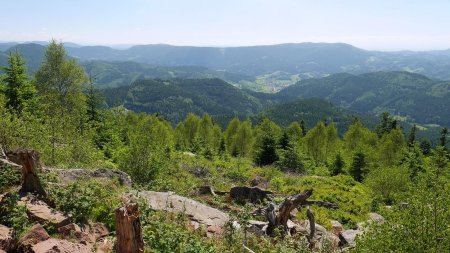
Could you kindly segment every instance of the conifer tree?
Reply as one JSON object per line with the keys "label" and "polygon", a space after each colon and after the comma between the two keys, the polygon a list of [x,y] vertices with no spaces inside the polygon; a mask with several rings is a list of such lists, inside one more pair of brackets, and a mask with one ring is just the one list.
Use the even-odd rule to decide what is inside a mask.
{"label": "conifer tree", "polygon": [[36,90],[33,84],[29,81],[26,69],[25,62],[21,54],[17,51],[14,52],[10,52],[8,58],[8,66],[2,68],[4,72],[4,76],[3,81],[5,84],[4,91],[6,102],[6,107],[12,112],[20,115],[25,108],[34,106],[36,102]]}
{"label": "conifer tree", "polygon": [[415,145],[416,139],[416,124],[414,124],[411,129],[408,137],[408,145],[409,147],[413,147]]}
{"label": "conifer tree", "polygon": [[366,167],[367,165],[366,158],[365,154],[361,152],[357,152],[353,157],[353,160],[349,170],[349,173],[356,181],[361,182],[362,182],[366,173]]}

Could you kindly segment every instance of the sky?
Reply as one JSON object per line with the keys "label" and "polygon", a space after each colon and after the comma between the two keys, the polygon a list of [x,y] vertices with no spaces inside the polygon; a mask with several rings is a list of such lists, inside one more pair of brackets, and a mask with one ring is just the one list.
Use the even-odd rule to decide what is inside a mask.
{"label": "sky", "polygon": [[88,45],[147,44],[162,43],[176,45],[211,46],[238,46],[309,42],[341,42],[372,50],[429,50],[450,48],[450,0],[158,0],[0,0],[0,41],[48,41],[53,38],[65,42],[73,42]]}

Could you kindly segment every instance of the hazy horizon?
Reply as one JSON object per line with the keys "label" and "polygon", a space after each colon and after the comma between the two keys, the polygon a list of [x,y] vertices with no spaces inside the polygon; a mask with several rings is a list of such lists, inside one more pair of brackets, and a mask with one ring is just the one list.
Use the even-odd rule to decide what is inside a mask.
{"label": "hazy horizon", "polygon": [[53,38],[82,45],[103,45],[108,46],[162,44],[181,46],[198,46],[229,47],[311,42],[338,43],[346,43],[362,49],[388,51],[407,50],[418,51],[450,49],[450,14],[450,1],[439,0],[421,1],[417,0],[379,1],[364,1],[348,0],[338,1],[326,0],[318,2],[295,0],[254,0],[240,1],[236,0],[220,1],[195,0],[189,1],[174,0],[160,1],[149,0],[111,1],[102,0],[94,1],[83,0],[73,1],[42,0],[41,1],[18,0],[2,3],[3,8],[8,11],[0,15],[0,23],[10,23],[0,31],[0,41],[48,41]]}

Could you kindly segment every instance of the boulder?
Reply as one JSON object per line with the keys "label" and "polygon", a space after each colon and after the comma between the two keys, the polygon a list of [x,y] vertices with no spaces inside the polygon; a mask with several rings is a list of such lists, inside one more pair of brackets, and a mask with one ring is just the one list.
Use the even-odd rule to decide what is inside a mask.
{"label": "boulder", "polygon": [[66,240],[54,239],[53,238],[48,240],[40,242],[36,244],[32,247],[30,252],[35,253],[75,253],[73,252],[82,253],[91,253],[93,252],[89,246],[83,244],[75,243],[70,242]]}
{"label": "boulder", "polygon": [[57,174],[59,178],[62,183],[69,183],[85,178],[102,178],[110,180],[118,179],[121,185],[131,186],[132,182],[130,176],[126,173],[121,171],[101,168],[96,170],[78,169],[53,169],[52,171]]}
{"label": "boulder", "polygon": [[337,236],[344,230],[342,224],[340,224],[340,222],[335,220],[331,220],[332,230],[333,234]]}
{"label": "boulder", "polygon": [[369,213],[369,222],[374,222],[379,224],[383,224],[384,222],[384,217],[379,214],[375,213]]}
{"label": "boulder", "polygon": [[94,235],[92,235],[86,232],[82,231],[82,229],[76,224],[72,223],[58,228],[58,232],[60,235],[62,239],[69,239],[77,241],[79,243],[86,245],[92,243],[96,242],[95,241]]}
{"label": "boulder", "polygon": [[64,226],[70,223],[70,218],[62,213],[51,208],[48,205],[41,201],[34,202],[29,200],[24,203],[27,209],[27,213],[30,218],[31,219],[38,222],[42,224],[47,223],[51,223],[57,228]]}
{"label": "boulder", "polygon": [[[150,208],[157,210],[162,210],[174,213],[185,213],[191,221],[195,221],[203,225],[213,233],[222,231],[216,228],[223,228],[230,218],[226,213],[191,199],[177,195],[171,192],[163,192],[145,191],[139,193],[139,196],[146,200]],[[214,227],[210,229],[209,227]]]}
{"label": "boulder", "polygon": [[99,240],[99,239],[109,235],[110,233],[108,229],[104,224],[100,223],[95,223],[93,224],[92,224],[90,229],[90,233],[94,235],[95,240]]}
{"label": "boulder", "polygon": [[356,241],[356,237],[363,234],[363,231],[359,230],[355,230],[349,229],[351,230],[346,230],[341,233],[343,239],[345,239],[345,242],[343,242],[344,245],[347,244],[350,246],[354,247],[356,244],[355,239]]}
{"label": "boulder", "polygon": [[0,224],[0,250],[9,251],[12,247],[12,240],[13,242],[12,234],[12,230],[9,228]]}
{"label": "boulder", "polygon": [[51,238],[50,237],[43,227],[39,224],[35,224],[24,236],[22,236],[18,242],[18,252],[34,252],[32,251],[31,250],[32,246],[39,243],[47,240]]}
{"label": "boulder", "polygon": [[250,185],[253,187],[259,187],[265,189],[267,189],[269,184],[266,178],[265,178],[261,176],[257,175],[251,180]]}

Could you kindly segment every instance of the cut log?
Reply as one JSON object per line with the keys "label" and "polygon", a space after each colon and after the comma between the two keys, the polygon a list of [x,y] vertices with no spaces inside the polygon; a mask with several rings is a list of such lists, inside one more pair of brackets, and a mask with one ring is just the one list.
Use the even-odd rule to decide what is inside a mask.
{"label": "cut log", "polygon": [[18,149],[19,150],[10,151],[6,153],[8,160],[12,162],[22,166],[22,183],[21,192],[29,193],[34,193],[44,198],[47,198],[47,194],[44,189],[39,179],[38,175],[38,171],[41,167],[40,156],[38,152],[34,150]]}
{"label": "cut log", "polygon": [[115,209],[116,223],[116,235],[117,239],[116,252],[119,253],[144,253],[144,243],[142,237],[140,219],[138,207],[138,203],[125,203],[122,207]]}

